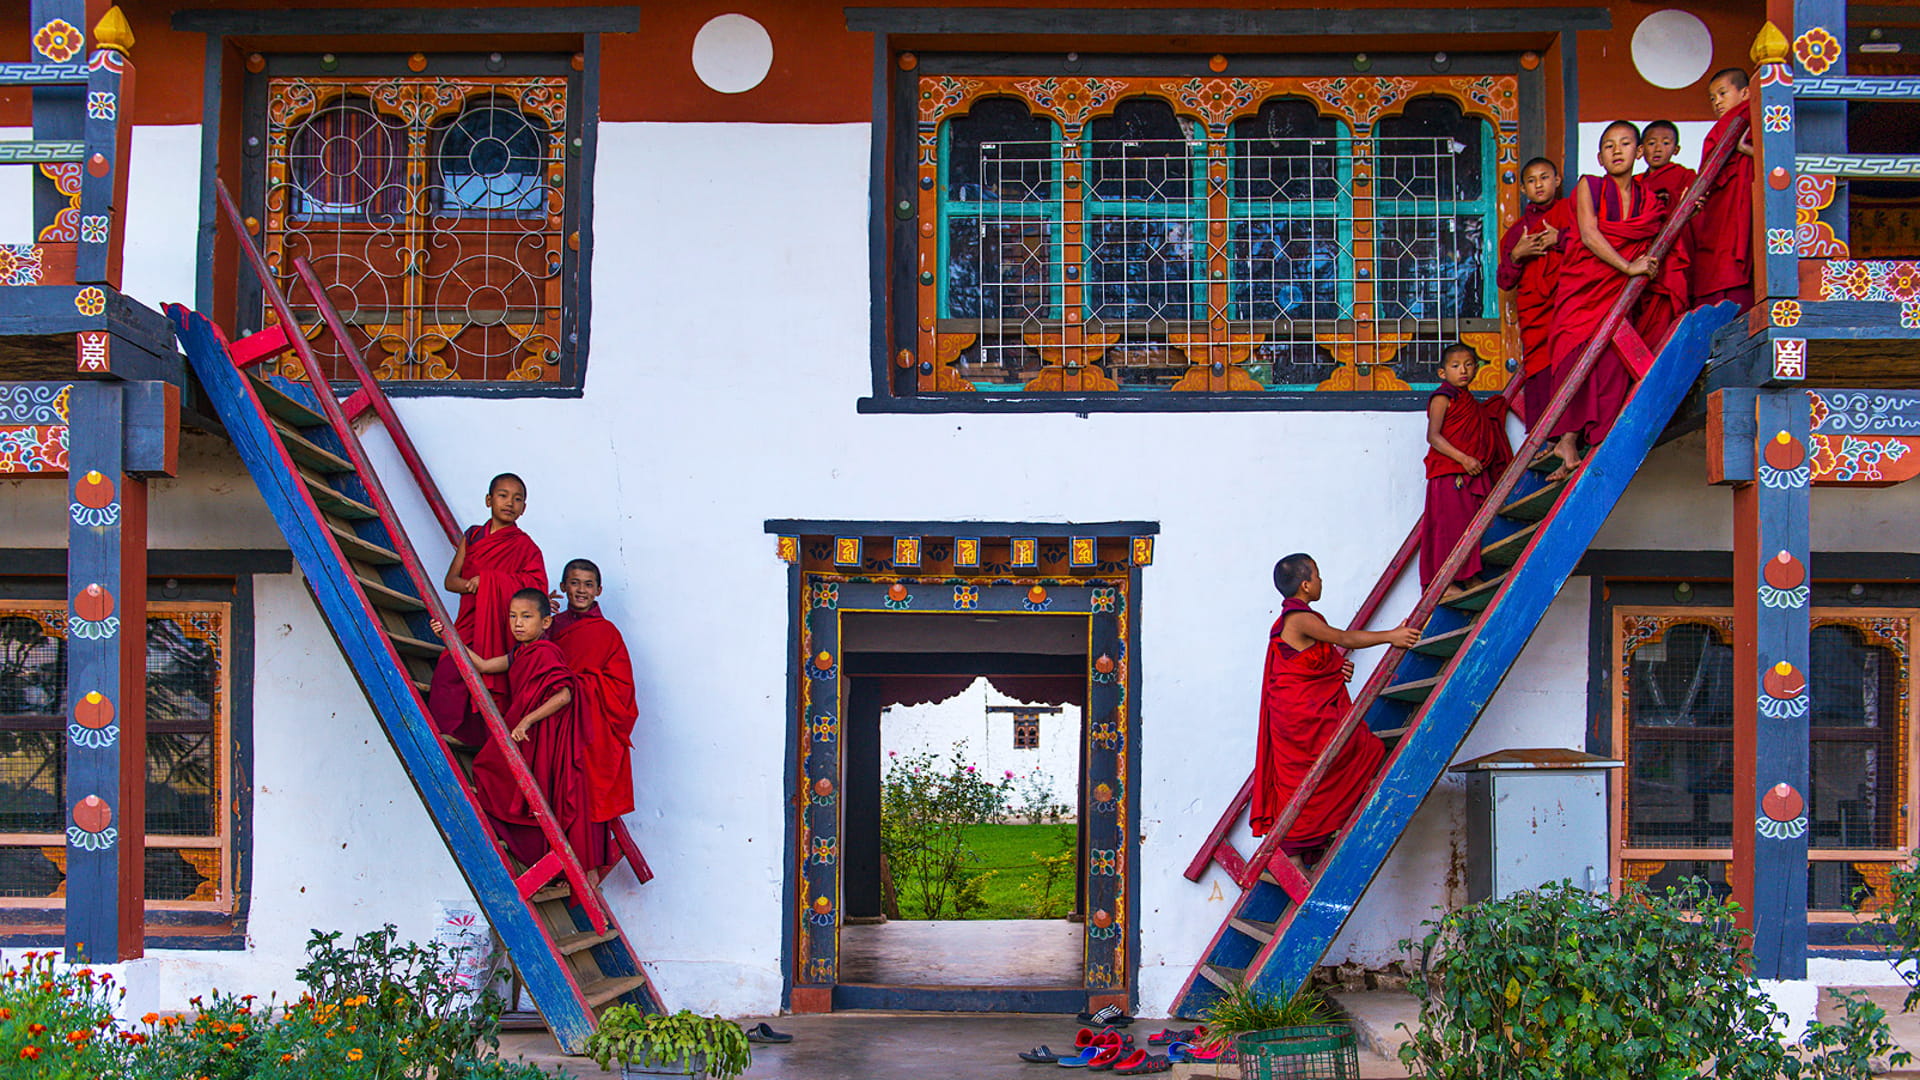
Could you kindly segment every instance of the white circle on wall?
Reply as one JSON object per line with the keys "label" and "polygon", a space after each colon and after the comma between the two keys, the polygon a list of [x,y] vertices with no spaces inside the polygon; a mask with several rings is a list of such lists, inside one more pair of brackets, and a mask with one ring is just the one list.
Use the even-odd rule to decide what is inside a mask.
{"label": "white circle on wall", "polygon": [[1676,9],[1667,9],[1652,13],[1640,22],[1632,37],[1631,54],[1636,68],[1646,81],[1661,88],[1678,89],[1691,85],[1705,75],[1711,64],[1713,44],[1710,32],[1704,22],[1691,13]]}
{"label": "white circle on wall", "polygon": [[770,70],[773,56],[773,46],[769,34],[759,22],[744,14],[730,13],[714,17],[705,23],[694,38],[691,60],[700,79],[713,90],[729,94],[743,93],[759,85]]}

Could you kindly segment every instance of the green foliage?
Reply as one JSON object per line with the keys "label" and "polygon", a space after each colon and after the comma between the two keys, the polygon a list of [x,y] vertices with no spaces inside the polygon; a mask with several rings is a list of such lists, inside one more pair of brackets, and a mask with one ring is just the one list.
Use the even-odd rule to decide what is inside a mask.
{"label": "green foliage", "polygon": [[136,1046],[136,1037],[113,1031],[112,1010],[122,992],[115,988],[110,976],[96,975],[89,969],[57,966],[53,953],[26,952],[20,964],[0,970],[0,1075],[21,1080],[90,1080],[121,1075]]}
{"label": "green foliage", "polygon": [[1226,992],[1204,1011],[1203,1020],[1207,1029],[1207,1041],[1211,1044],[1225,1043],[1237,1035],[1276,1028],[1323,1024],[1333,1020],[1332,1011],[1323,997],[1312,988],[1305,988],[1290,999],[1274,994],[1261,993],[1244,984],[1238,984]]}
{"label": "green foliage", "polygon": [[1864,1061],[1892,1046],[1881,1011],[1865,1001],[1849,1001],[1845,1022],[1812,1025],[1796,1051],[1774,1033],[1786,1020],[1749,972],[1752,957],[1734,926],[1735,905],[1714,899],[1704,886],[1655,894],[1629,885],[1618,898],[1590,893],[1564,882],[1455,910],[1438,921],[1420,944],[1410,988],[1421,1002],[1421,1026],[1400,1054],[1415,1076],[1442,1080],[1664,1080],[1701,1075],[1710,1061],[1712,1075],[1733,1080],[1865,1077]]}
{"label": "green foliage", "polygon": [[1007,803],[1010,812],[1032,824],[1045,823],[1056,824],[1073,811],[1073,806],[1058,801],[1049,775],[1036,766],[1024,776],[1016,777],[1009,773],[1007,777],[1012,782]]}
{"label": "green foliage", "polygon": [[1890,895],[1874,913],[1873,925],[1879,928],[1888,948],[1888,958],[1909,984],[1909,991],[1903,1003],[1903,1011],[1911,1011],[1920,1005],[1920,962],[1920,871],[1911,860],[1890,869],[1888,880]]}
{"label": "green foliage", "polygon": [[1038,871],[1029,874],[1021,884],[1021,890],[1029,902],[1028,917],[1043,919],[1057,918],[1065,915],[1073,897],[1062,886],[1072,881],[1077,857],[1077,829],[1073,826],[1048,826],[1054,831],[1053,853],[1029,852]]}
{"label": "green foliage", "polygon": [[964,741],[955,745],[944,765],[929,751],[902,756],[892,753],[882,781],[881,842],[903,911],[914,910],[920,918],[963,918],[984,906],[985,882],[968,886],[981,855],[968,843],[968,827],[996,821],[1004,811],[1012,784],[1010,773],[997,783],[986,780],[964,757]]}
{"label": "green foliage", "polygon": [[751,1063],[751,1047],[739,1025],[719,1017],[702,1017],[685,1009],[670,1015],[649,1015],[630,1005],[620,1005],[608,1010],[586,1043],[585,1052],[605,1070],[616,1064],[638,1064],[653,1067],[681,1066],[689,1072],[702,1068],[712,1077],[723,1079],[741,1075]]}

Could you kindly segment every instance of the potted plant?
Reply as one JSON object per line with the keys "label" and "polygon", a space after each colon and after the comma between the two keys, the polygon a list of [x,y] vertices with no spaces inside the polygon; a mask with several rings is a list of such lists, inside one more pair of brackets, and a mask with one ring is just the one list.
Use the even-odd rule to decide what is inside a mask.
{"label": "potted plant", "polygon": [[1289,998],[1259,992],[1243,984],[1231,988],[1205,1012],[1205,1045],[1230,1061],[1237,1057],[1245,1077],[1297,1077],[1303,1080],[1344,1080],[1358,1075],[1357,1046],[1352,1031],[1336,1021],[1326,1000],[1309,987]]}
{"label": "potted plant", "polygon": [[737,1024],[720,1017],[702,1017],[685,1009],[673,1014],[644,1014],[635,1006],[622,1004],[609,1009],[585,1044],[586,1053],[605,1070],[621,1064],[624,1076],[688,1076],[700,1080],[727,1080],[743,1073],[750,1064],[751,1049],[745,1034]]}

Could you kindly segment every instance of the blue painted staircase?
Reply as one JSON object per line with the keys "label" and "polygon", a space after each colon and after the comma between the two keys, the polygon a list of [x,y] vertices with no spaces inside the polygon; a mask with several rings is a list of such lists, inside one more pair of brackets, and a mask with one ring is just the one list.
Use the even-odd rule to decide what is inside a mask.
{"label": "blue painted staircase", "polygon": [[[511,866],[476,801],[468,769],[472,754],[442,740],[426,711],[425,697],[434,665],[447,646],[459,644],[451,620],[369,461],[348,413],[377,411],[445,529],[458,528],[305,261],[296,259],[295,270],[362,383],[343,404],[322,381],[295,382],[261,372],[259,362],[291,351],[309,373],[321,371],[305,336],[281,328],[296,325],[284,297],[243,227],[233,230],[279,319],[268,329],[232,343],[208,318],[175,304],[166,308],[182,348],[301,567],[314,599],[443,838],[561,1047],[577,1054],[605,1007],[625,1001],[656,1012],[661,1005],[637,957],[561,834],[543,796],[517,754],[510,758],[553,850],[532,868]],[[459,667],[494,739],[507,739],[505,723],[462,650],[455,649]],[[624,828],[616,823],[615,840],[642,883],[652,875]],[[239,219],[224,185],[218,192],[230,226]],[[448,629],[440,640],[429,627],[436,618]]]}
{"label": "blue painted staircase", "polygon": [[[1253,791],[1249,779],[1186,873],[1197,882],[1210,864],[1220,864],[1242,890],[1175,999],[1174,1016],[1198,1018],[1231,988],[1246,985],[1262,993],[1290,996],[1311,975],[1415,813],[1455,755],[1558,592],[1707,364],[1714,333],[1741,313],[1732,302],[1694,310],[1678,322],[1656,354],[1635,336],[1626,318],[1645,285],[1642,277],[1631,282],[1484,506],[1406,622],[1425,627],[1413,650],[1390,650],[1266,840],[1251,858],[1242,858],[1226,838]],[[1566,479],[1550,484],[1529,464],[1544,442],[1544,435],[1612,341],[1626,358],[1653,356],[1605,441]],[[1380,773],[1320,863],[1304,875],[1277,847],[1342,745],[1363,722],[1390,747]],[[1438,598],[1474,544],[1479,545],[1488,576],[1485,584],[1443,605]],[[1698,180],[1651,250],[1663,257],[1697,204],[1705,182]],[[1412,557],[1411,538],[1370,597],[1356,626],[1362,626]],[[1741,133],[1735,129],[1700,173],[1709,178],[1725,166]]]}

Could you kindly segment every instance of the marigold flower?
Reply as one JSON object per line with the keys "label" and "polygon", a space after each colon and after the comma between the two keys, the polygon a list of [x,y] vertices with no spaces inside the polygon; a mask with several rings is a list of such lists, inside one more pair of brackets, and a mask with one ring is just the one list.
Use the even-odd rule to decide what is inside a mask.
{"label": "marigold flower", "polygon": [[233,1051],[236,1045],[232,1042],[226,1042],[222,1044],[224,1051]]}
{"label": "marigold flower", "polygon": [[364,1053],[358,1048],[348,1049],[346,1056],[349,1061],[358,1061],[362,1059]]}
{"label": "marigold flower", "polygon": [[149,1012],[142,1017],[142,1022],[150,1026],[156,1023],[159,1018],[157,1013]]}
{"label": "marigold flower", "polygon": [[283,1053],[280,1059],[281,1063],[284,1064],[291,1063],[294,1059],[294,1055],[291,1053]]}
{"label": "marigold flower", "polygon": [[363,995],[357,995],[346,999],[345,1005],[356,1007],[366,1004],[369,1000],[367,996]]}
{"label": "marigold flower", "polygon": [[237,1022],[229,1025],[228,1029],[230,1033],[238,1034],[245,1032],[245,1025]]}
{"label": "marigold flower", "polygon": [[19,1054],[20,1058],[31,1061],[39,1059],[43,1050],[39,1047],[30,1045],[22,1048]]}
{"label": "marigold flower", "polygon": [[344,1029],[348,1034],[357,1033],[357,1025],[349,1025]]}
{"label": "marigold flower", "polygon": [[0,1007],[0,1021],[10,1020],[12,1017],[12,1010],[8,1008]]}
{"label": "marigold flower", "polygon": [[47,1027],[43,1024],[37,1023],[31,1023],[28,1027],[29,1036],[36,1036],[45,1032]]}
{"label": "marigold flower", "polygon": [[91,1032],[85,1029],[78,1029],[67,1033],[66,1040],[73,1044],[78,1045],[85,1043],[91,1037]]}
{"label": "marigold flower", "polygon": [[95,1026],[103,1030],[112,1024],[112,1019],[109,1015],[108,1017],[102,1017],[95,1021]]}

